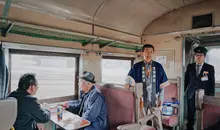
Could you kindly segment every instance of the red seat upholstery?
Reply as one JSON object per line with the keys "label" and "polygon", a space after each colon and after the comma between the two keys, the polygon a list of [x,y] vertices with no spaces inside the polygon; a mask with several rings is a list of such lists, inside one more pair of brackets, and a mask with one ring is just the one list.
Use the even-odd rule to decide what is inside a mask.
{"label": "red seat upholstery", "polygon": [[133,123],[134,121],[135,102],[135,98],[133,92],[131,92],[122,88],[114,87],[114,86],[110,84],[106,84],[106,85],[99,87],[101,86],[97,86],[97,88],[99,88],[101,92],[105,97],[106,98],[107,108],[109,119],[110,130],[117,130],[117,126],[126,124]]}
{"label": "red seat upholstery", "polygon": [[178,91],[177,84],[175,84],[171,83],[170,85],[164,88],[164,101],[170,101],[171,98],[174,97],[178,99]]}
{"label": "red seat upholstery", "polygon": [[[171,101],[171,98],[174,97],[178,99],[178,91],[177,84],[171,83],[170,85],[164,88],[164,101]],[[178,115],[174,115],[172,116],[163,116],[162,121],[164,125],[171,127],[176,127],[174,126],[178,125]]]}
{"label": "red seat upholstery", "polygon": [[178,125],[178,116],[176,115],[172,115],[174,116],[163,116],[162,119],[163,124],[167,126],[173,127],[177,125]]}
{"label": "red seat upholstery", "polygon": [[203,104],[203,117],[205,117],[205,120],[203,120],[203,128],[207,128],[213,125],[219,121],[220,119],[220,108],[219,106],[215,106],[207,104]]}

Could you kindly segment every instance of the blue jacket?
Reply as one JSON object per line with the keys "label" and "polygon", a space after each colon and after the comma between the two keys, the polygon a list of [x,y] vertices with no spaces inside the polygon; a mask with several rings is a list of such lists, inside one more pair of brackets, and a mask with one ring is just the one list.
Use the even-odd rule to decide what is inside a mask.
{"label": "blue jacket", "polygon": [[[167,76],[161,64],[155,61],[152,61],[153,68],[154,66],[156,69],[156,93],[161,92],[161,86],[163,87],[167,85],[168,84],[169,84]],[[145,61],[140,61],[142,62],[139,62],[135,64],[134,65],[130,70],[128,74],[128,76],[130,76],[134,79],[136,83],[140,83],[143,82],[142,79],[142,67],[144,63],[143,62]]]}
{"label": "blue jacket", "polygon": [[27,92],[23,90],[19,90],[19,89],[10,93],[8,97],[13,97],[17,99],[18,106],[17,117],[15,122],[13,126],[14,126],[15,130],[34,130],[36,127],[36,123],[45,123],[49,121],[50,117],[50,112],[47,110],[45,110],[41,109],[40,105],[38,102],[37,98],[33,97]]}
{"label": "blue jacket", "polygon": [[[75,102],[74,102],[68,106],[70,107],[66,110],[68,110],[76,114],[78,114],[77,113],[85,119],[90,121],[91,123],[91,125],[87,127],[84,128],[84,130],[108,130],[108,122],[107,107],[106,105],[104,96],[102,95],[98,89],[93,86],[89,92],[82,95],[82,96],[79,101]],[[80,107],[82,107],[82,114],[78,113],[80,111]]]}

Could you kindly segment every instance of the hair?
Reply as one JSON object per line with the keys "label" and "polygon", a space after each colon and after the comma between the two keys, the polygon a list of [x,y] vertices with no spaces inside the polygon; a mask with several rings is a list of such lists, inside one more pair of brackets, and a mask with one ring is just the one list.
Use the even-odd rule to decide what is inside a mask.
{"label": "hair", "polygon": [[150,44],[146,44],[142,47],[142,51],[144,51],[145,48],[152,48],[154,52],[154,46]]}
{"label": "hair", "polygon": [[84,70],[83,75],[87,73],[89,71],[85,71]]}
{"label": "hair", "polygon": [[37,81],[35,77],[35,74],[33,73],[26,73],[22,75],[19,80],[18,87],[20,89],[24,90],[28,90],[30,86],[35,85],[37,85]]}

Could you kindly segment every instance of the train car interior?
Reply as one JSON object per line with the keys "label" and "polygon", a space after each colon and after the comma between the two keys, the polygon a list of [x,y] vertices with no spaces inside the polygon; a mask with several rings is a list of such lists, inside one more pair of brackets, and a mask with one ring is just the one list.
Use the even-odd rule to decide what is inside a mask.
{"label": "train car interior", "polygon": [[[85,79],[88,85],[94,84],[94,89],[101,93],[106,104],[106,109],[101,110],[97,109],[92,114],[106,110],[108,123],[108,130],[191,130],[187,129],[189,122],[189,102],[186,90],[186,79],[191,76],[192,72],[186,78],[186,74],[189,65],[196,62],[195,48],[202,46],[208,51],[204,53],[205,63],[209,64],[214,67],[214,76],[212,94],[209,94],[206,90],[211,84],[204,88],[195,90],[194,95],[195,116],[192,130],[197,130],[220,130],[220,72],[219,68],[220,64],[220,0],[89,0],[0,0],[0,118],[0,130],[16,130],[17,126],[22,125],[16,122],[20,119],[21,114],[20,105],[23,100],[19,101],[15,98],[8,96],[13,92],[19,90],[19,81],[24,73],[32,73],[36,76],[37,82],[37,91],[33,98],[38,100],[35,102],[42,108],[49,109],[50,117],[47,122],[33,121],[37,130],[63,130],[82,129],[89,130],[94,125],[93,121],[81,115],[81,111],[85,115],[85,109],[91,109],[88,105],[84,106],[84,97],[89,98],[82,91],[81,85],[84,83],[86,74],[90,79]],[[163,89],[161,81],[159,87],[161,94],[155,95],[157,101],[161,103],[161,107],[153,107],[147,110],[144,95],[145,91],[141,89],[146,87],[143,77],[143,84],[131,76],[130,72],[134,71],[134,76],[146,75],[141,71],[133,69],[139,63],[145,61],[144,50],[143,45],[153,45],[152,60],[160,64],[163,69],[157,74],[153,67],[150,85],[154,86],[154,78],[160,74],[165,73],[169,83]],[[78,115],[65,108],[71,104],[79,101],[83,102]],[[128,76],[132,77],[131,83],[128,90],[126,87]],[[63,117],[58,120],[58,112]],[[154,93],[154,89],[150,90],[146,91]],[[28,112],[27,108],[22,113]],[[100,120],[98,117],[93,120]],[[104,105],[102,104],[95,105],[99,106]],[[61,109],[57,109],[62,105]],[[157,91],[155,84],[155,91]]]}

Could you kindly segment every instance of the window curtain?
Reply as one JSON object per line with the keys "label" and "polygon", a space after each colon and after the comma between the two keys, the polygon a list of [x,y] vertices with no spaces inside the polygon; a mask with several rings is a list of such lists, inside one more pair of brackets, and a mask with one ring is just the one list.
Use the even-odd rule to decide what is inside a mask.
{"label": "window curtain", "polygon": [[194,54],[193,56],[194,52],[193,50],[200,44],[193,42],[195,41],[187,40],[186,39],[185,48],[185,62],[186,68],[188,64],[195,62],[194,58]]}
{"label": "window curtain", "polygon": [[0,48],[0,57],[1,55],[0,60],[0,99],[5,98],[7,96],[8,92],[8,83],[9,77],[8,79],[9,75],[9,72],[7,67],[5,63],[5,57],[4,52],[2,48]]}

